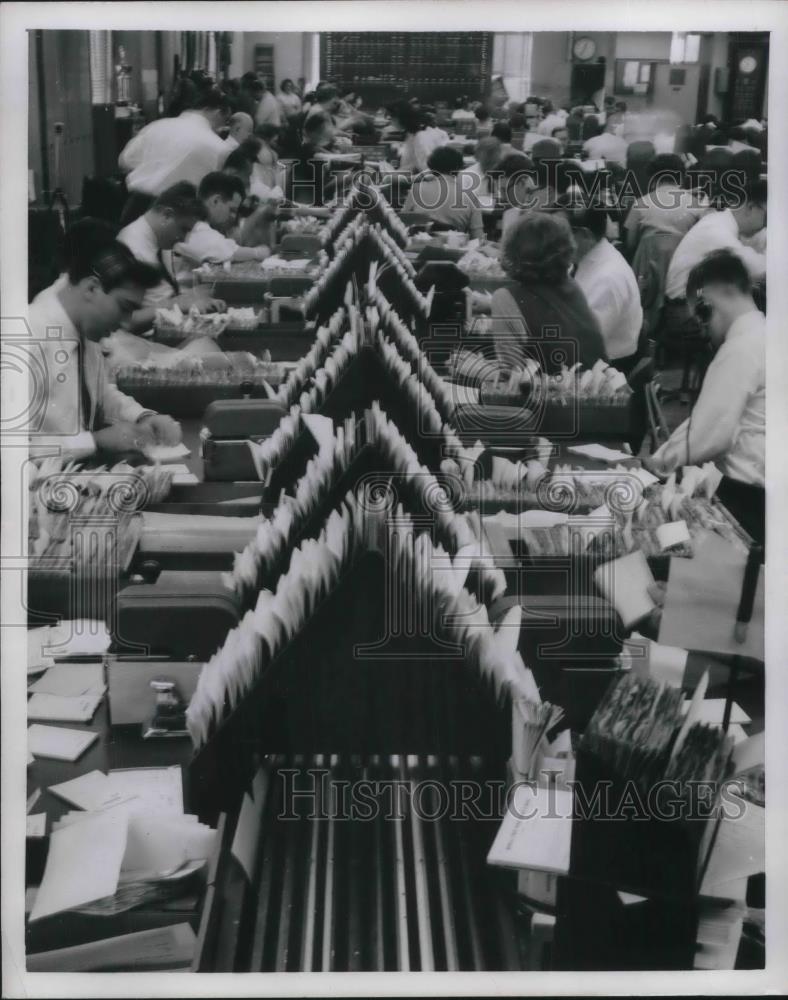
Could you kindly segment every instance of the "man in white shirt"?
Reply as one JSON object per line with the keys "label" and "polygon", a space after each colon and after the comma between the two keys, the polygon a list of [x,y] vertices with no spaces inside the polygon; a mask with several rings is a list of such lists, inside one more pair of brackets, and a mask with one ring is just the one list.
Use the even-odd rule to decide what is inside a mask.
{"label": "man in white shirt", "polygon": [[295,117],[300,113],[302,105],[301,97],[299,96],[291,79],[283,79],[280,85],[280,91],[278,98],[284,116],[288,119]]}
{"label": "man in white shirt", "polygon": [[269,90],[265,81],[262,81],[265,88],[256,109],[255,116],[255,125],[258,126],[265,124],[269,124],[277,126],[281,126],[281,105],[273,93]]}
{"label": "man in white shirt", "polygon": [[766,256],[742,242],[743,238],[752,237],[766,226],[767,212],[767,186],[765,181],[757,181],[746,191],[741,191],[738,204],[722,211],[712,211],[707,214],[689,230],[678,245],[669,265],[665,288],[667,300],[680,301],[686,298],[687,280],[692,270],[709,252],[720,249],[729,249],[740,257],[752,278],[756,280],[764,277],[766,269]]}
{"label": "man in white shirt", "polygon": [[[126,184],[132,201],[144,204],[143,211],[149,206],[143,200],[149,201],[179,181],[187,181],[197,186],[206,174],[218,168],[229,150],[217,133],[226,123],[230,110],[229,99],[219,91],[210,91],[201,96],[195,108],[182,112],[177,118],[162,118],[150,123],[128,142],[119,156],[119,166],[126,175]],[[126,207],[122,223],[130,222],[142,212]]]}
{"label": "man in white shirt", "polygon": [[246,193],[243,182],[239,177],[221,172],[213,172],[203,179],[197,194],[203,208],[204,218],[197,221],[184,240],[176,246],[175,252],[195,266],[205,263],[219,263],[255,260],[262,261],[271,254],[269,248],[264,246],[252,247],[242,246],[226,234],[237,224],[239,209]]}
{"label": "man in white shirt", "polygon": [[601,204],[587,204],[571,194],[559,198],[559,204],[564,207],[576,242],[576,270],[574,276],[599,324],[608,358],[612,365],[627,373],[635,362],[643,315],[637,281],[631,268],[623,256],[606,238],[607,212]]}
{"label": "man in white shirt", "polygon": [[252,135],[254,126],[254,122],[251,116],[244,112],[240,111],[233,114],[230,119],[229,124],[229,132],[227,137],[224,142],[227,155],[236,149]]}
{"label": "man in white shirt", "polygon": [[567,112],[560,110],[554,110],[552,105],[549,101],[543,108],[544,117],[537,127],[537,132],[543,136],[552,136],[554,130],[565,126],[567,116]]}
{"label": "man in white shirt", "polygon": [[666,475],[682,466],[714,461],[724,475],[717,494],[757,542],[764,541],[765,436],[765,380],[766,317],[756,308],[751,292],[750,275],[739,255],[726,248],[707,255],[691,272],[687,286],[687,303],[706,331],[716,353],[706,372],[700,394],[689,418],[676,429],[669,439],[652,457],[649,464],[659,474]]}
{"label": "man in white shirt", "polygon": [[116,459],[126,456],[140,456],[154,444],[175,445],[181,440],[181,427],[169,417],[147,410],[108,381],[103,356],[97,341],[121,325],[142,303],[144,291],[158,280],[154,269],[136,260],[126,246],[98,235],[95,220],[85,219],[68,233],[68,273],[36,297],[29,309],[29,324],[43,355],[46,384],[44,388],[45,409],[36,425],[30,427],[31,454],[36,458],[58,453],[67,460],[83,460],[99,452]]}
{"label": "man in white shirt", "polygon": [[207,294],[198,290],[182,293],[179,288],[170,252],[176,243],[183,241],[204,212],[193,184],[182,182],[171,187],[156,198],[148,211],[120,231],[117,239],[129,248],[136,259],[154,268],[160,277],[154,287],[147,289],[141,306],[130,318],[128,325],[132,332],[142,333],[151,329],[157,308],[170,308],[175,304],[187,309],[196,304],[206,311],[220,310],[220,300],[211,300]]}
{"label": "man in white shirt", "polygon": [[588,159],[602,159],[626,166],[627,142],[616,134],[617,125],[614,119],[609,118],[606,123],[602,132],[584,142],[583,149]]}

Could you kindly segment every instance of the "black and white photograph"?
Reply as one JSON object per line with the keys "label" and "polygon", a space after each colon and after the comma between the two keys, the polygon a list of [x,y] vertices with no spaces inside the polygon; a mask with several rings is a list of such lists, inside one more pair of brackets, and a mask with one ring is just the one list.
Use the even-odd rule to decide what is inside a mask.
{"label": "black and white photograph", "polygon": [[788,9],[779,3],[357,3],[6,3],[0,13],[2,364],[2,606],[3,996],[776,994],[786,992],[786,681],[788,352],[786,348]]}

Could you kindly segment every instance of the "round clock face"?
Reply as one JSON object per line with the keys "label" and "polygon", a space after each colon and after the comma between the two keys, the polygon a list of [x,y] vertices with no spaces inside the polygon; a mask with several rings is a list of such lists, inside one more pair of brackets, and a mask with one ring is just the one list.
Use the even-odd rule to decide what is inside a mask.
{"label": "round clock face", "polygon": [[757,61],[755,57],[751,55],[747,55],[740,60],[739,67],[740,71],[745,74],[751,74],[757,69]]}
{"label": "round clock face", "polygon": [[594,57],[596,50],[596,43],[591,37],[582,37],[575,40],[573,47],[573,55],[579,60],[588,60]]}

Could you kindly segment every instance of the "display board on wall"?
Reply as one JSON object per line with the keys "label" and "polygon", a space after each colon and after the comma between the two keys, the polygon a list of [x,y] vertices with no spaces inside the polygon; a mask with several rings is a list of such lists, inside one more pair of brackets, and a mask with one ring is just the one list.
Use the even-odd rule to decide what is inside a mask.
{"label": "display board on wall", "polygon": [[272,90],[275,89],[275,84],[274,47],[271,45],[257,44],[254,49],[254,64],[253,68],[255,73],[266,80],[268,88]]}
{"label": "display board on wall", "polygon": [[390,33],[365,32],[345,33],[336,32],[321,34],[321,76],[346,88],[357,90],[367,102],[379,102],[406,95],[413,95],[433,101],[453,102],[458,96],[467,95],[472,99],[479,99],[487,95],[490,85],[493,33],[481,32],[424,32]]}

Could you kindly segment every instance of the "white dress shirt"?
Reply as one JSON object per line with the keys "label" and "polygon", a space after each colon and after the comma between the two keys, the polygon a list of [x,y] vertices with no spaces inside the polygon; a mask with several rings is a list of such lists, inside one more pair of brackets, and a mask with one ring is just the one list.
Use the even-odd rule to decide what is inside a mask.
{"label": "white dress shirt", "polygon": [[409,170],[415,173],[419,173],[427,169],[427,162],[433,150],[449,142],[449,135],[442,130],[432,127],[428,127],[408,136],[401,145],[400,156],[400,170]]}
{"label": "white dress shirt", "polygon": [[[144,214],[121,230],[117,237],[118,241],[127,246],[136,259],[160,270],[163,264],[172,275],[171,251],[162,251],[160,260],[158,243],[154,232]],[[145,291],[142,308],[156,308],[167,307],[176,294],[170,281],[163,279],[157,285]]]}
{"label": "white dress shirt", "polygon": [[660,185],[653,191],[639,198],[632,207],[626,219],[625,227],[633,243],[638,239],[644,230],[651,229],[683,237],[709,210],[708,200],[705,195],[689,191],[671,182]]}
{"label": "white dress shirt", "polygon": [[224,141],[225,152],[222,161],[222,165],[226,159],[235,149],[239,148],[240,144],[236,138],[232,135],[228,134]]}
{"label": "white dress shirt", "polygon": [[583,149],[589,159],[603,159],[625,165],[628,143],[621,137],[606,132],[589,139],[583,144]]}
{"label": "white dress shirt", "polygon": [[285,93],[280,91],[277,97],[281,107],[282,111],[286,117],[292,117],[298,114],[301,110],[302,104],[301,99],[296,93]]}
{"label": "white dress shirt", "polygon": [[552,137],[552,133],[555,129],[565,127],[566,121],[566,116],[556,112],[548,114],[537,126],[537,132],[542,136]]}
{"label": "white dress shirt", "polygon": [[281,107],[279,101],[270,91],[266,91],[263,95],[257,107],[255,114],[255,125],[270,124],[277,126],[281,125]]}
{"label": "white dress shirt", "polygon": [[231,259],[239,248],[239,244],[234,240],[227,237],[204,221],[200,220],[194,226],[186,240],[176,245],[175,252],[181,256],[198,265],[204,263],[223,263]]}
{"label": "white dress shirt", "polygon": [[120,154],[119,165],[127,173],[126,182],[129,190],[156,196],[179,181],[189,181],[197,187],[207,173],[217,170],[228,152],[226,144],[212,129],[205,116],[196,111],[189,110],[174,118],[164,118],[151,122],[129,141]]}
{"label": "white dress shirt", "polygon": [[643,315],[637,281],[631,268],[623,256],[606,238],[602,238],[580,261],[574,275],[599,323],[607,354],[611,362],[635,353],[643,320]]}
{"label": "white dress shirt", "polygon": [[730,327],[725,339],[707,370],[700,393],[690,418],[680,425],[655,456],[667,462],[670,469],[680,466],[714,460],[724,475],[741,482],[759,486],[765,486],[765,368],[766,316],[756,309],[738,317]]}
{"label": "white dress shirt", "polygon": [[730,209],[708,213],[687,232],[676,249],[669,265],[666,281],[666,296],[670,299],[685,299],[689,273],[710,252],[721,249],[729,249],[740,257],[753,279],[758,279],[764,276],[766,269],[766,256],[743,244],[740,239],[737,223]]}
{"label": "white dress shirt", "polygon": [[[63,284],[60,280],[40,293],[29,307],[28,317],[37,348],[41,353],[46,382],[44,392],[45,410],[30,432],[30,457],[42,457],[58,450],[62,458],[77,460],[88,457],[96,452],[96,441],[84,421],[79,363],[80,343],[84,354],[84,385],[87,390],[90,426],[105,426],[119,422],[135,422],[154,411],[147,410],[132,398],[120,392],[107,378],[104,357],[98,345],[82,338],[63,306],[58,293]],[[31,364],[31,373],[37,373],[40,366]]]}

